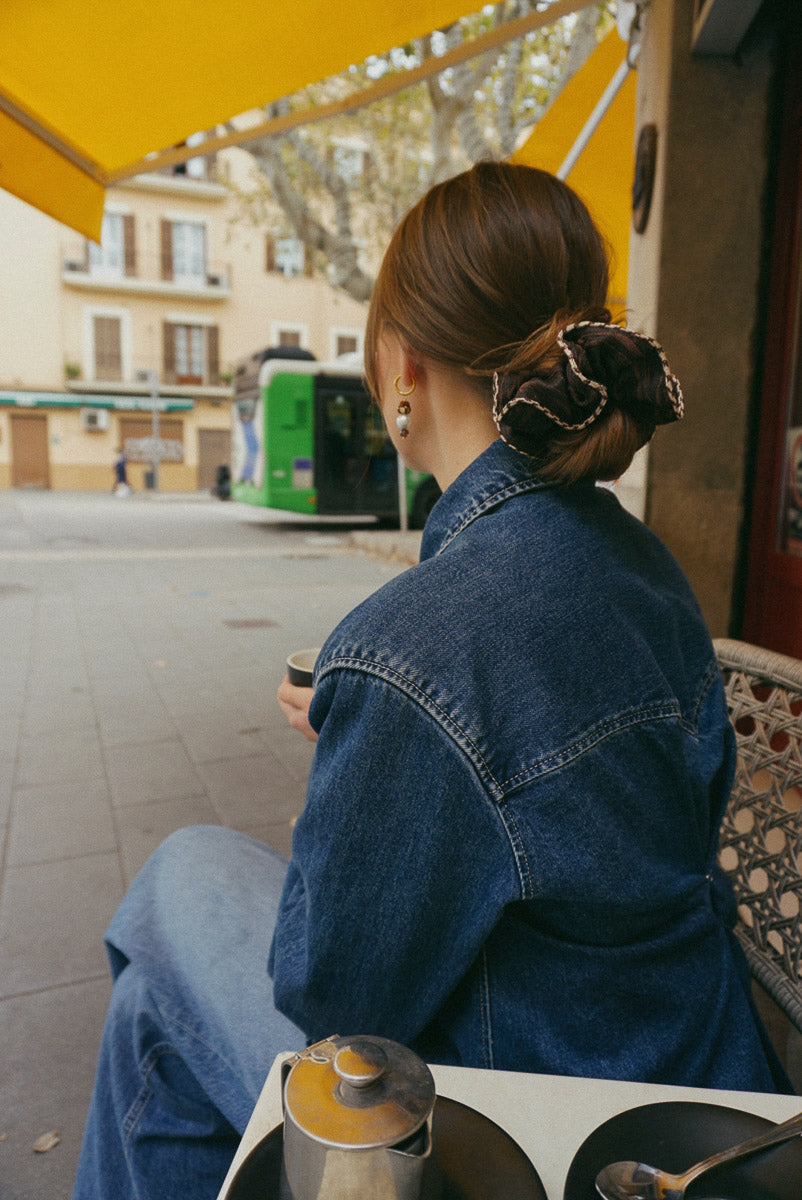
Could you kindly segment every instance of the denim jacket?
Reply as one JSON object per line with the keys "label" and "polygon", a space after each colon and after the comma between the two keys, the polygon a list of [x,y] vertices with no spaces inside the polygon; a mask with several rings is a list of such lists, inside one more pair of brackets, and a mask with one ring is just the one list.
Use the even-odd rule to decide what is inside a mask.
{"label": "denim jacket", "polygon": [[465,470],[437,502],[424,530],[420,563],[371,595],[333,631],[318,660],[310,720],[319,734],[304,811],[299,819],[270,958],[277,1005],[313,1040],[334,1033],[383,1035],[413,1046],[430,1061],[507,1069],[770,1091],[784,1085],[748,995],[745,966],[732,932],[732,895],[715,865],[718,825],[734,773],[734,742],[712,645],[690,587],[666,547],[607,490],[590,484],[551,487],[533,476],[528,460],[498,440]]}

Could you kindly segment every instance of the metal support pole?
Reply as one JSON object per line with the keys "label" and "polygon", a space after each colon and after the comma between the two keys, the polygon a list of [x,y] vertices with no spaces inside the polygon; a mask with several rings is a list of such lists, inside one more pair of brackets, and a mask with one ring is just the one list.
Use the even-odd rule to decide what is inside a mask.
{"label": "metal support pole", "polygon": [[407,507],[408,501],[406,468],[400,455],[397,455],[398,479],[399,515],[399,527],[402,532],[408,532],[408,514]]}
{"label": "metal support pole", "polygon": [[152,431],[153,451],[152,456],[153,488],[154,492],[159,490],[160,435],[160,422],[158,377],[155,370],[150,372],[150,381],[152,412]]}
{"label": "metal support pole", "polygon": [[635,47],[629,61],[624,59],[596,105],[565,159],[556,173],[559,179],[566,180],[627,78],[637,59],[639,47]]}
{"label": "metal support pole", "polygon": [[135,378],[138,383],[148,385],[150,395],[148,404],[142,404],[143,409],[149,407],[151,411],[151,462],[153,485],[153,490],[158,490],[159,484],[160,444],[160,412],[162,404],[159,395],[159,382],[157,370],[152,369],[142,369],[136,371]]}

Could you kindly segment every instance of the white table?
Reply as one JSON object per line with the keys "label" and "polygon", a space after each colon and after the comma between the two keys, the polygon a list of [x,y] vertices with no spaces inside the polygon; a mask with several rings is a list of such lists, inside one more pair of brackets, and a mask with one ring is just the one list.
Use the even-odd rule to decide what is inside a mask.
{"label": "white table", "polygon": [[[686,1100],[716,1104],[753,1112],[778,1122],[802,1110],[801,1097],[713,1090],[566,1077],[435,1066],[431,1067],[438,1094],[461,1102],[488,1116],[511,1135],[532,1161],[550,1200],[562,1200],[565,1179],[574,1154],[588,1135],[600,1124],[617,1113],[643,1104],[671,1100]],[[286,1056],[279,1056],[273,1064],[218,1199],[225,1200],[231,1179],[245,1157],[264,1135],[281,1122],[280,1066]]]}

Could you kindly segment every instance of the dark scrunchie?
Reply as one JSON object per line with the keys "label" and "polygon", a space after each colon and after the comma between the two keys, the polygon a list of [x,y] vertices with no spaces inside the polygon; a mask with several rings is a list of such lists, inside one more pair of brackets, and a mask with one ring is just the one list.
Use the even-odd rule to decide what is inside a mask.
{"label": "dark scrunchie", "polygon": [[557,364],[543,373],[494,374],[493,388],[493,416],[502,438],[515,448],[536,455],[559,430],[578,431],[588,427],[610,406],[630,415],[642,433],[642,446],[650,439],[657,425],[669,423],[683,417],[684,405],[680,383],[671,372],[661,346],[649,336],[606,323],[585,321],[568,325],[556,335],[562,354]]}

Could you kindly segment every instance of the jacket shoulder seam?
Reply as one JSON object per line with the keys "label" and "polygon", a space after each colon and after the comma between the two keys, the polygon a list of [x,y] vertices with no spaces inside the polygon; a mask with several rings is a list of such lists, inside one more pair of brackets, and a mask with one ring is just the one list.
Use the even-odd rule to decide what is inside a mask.
{"label": "jacket shoulder seam", "polygon": [[709,666],[707,671],[703,677],[697,698],[688,721],[683,723],[694,736],[698,736],[700,714],[707,697],[719,673],[718,663],[714,660]]}
{"label": "jacket shoulder seam", "polygon": [[483,500],[464,515],[458,525],[448,532],[437,553],[442,553],[469,525],[489,511],[515,496],[529,492],[543,490],[554,485],[550,483],[528,480],[522,480],[505,486]]}
{"label": "jacket shoulder seam", "polygon": [[558,770],[584,754],[607,738],[639,724],[646,724],[656,720],[681,720],[681,711],[678,704],[672,701],[628,710],[598,723],[587,730],[577,739],[557,751],[543,757],[501,783],[503,791],[515,789],[523,783]]}
{"label": "jacket shoulder seam", "polygon": [[343,656],[328,660],[319,675],[319,680],[335,669],[355,670],[378,677],[405,694],[427,712],[471,761],[479,776],[491,792],[491,796],[496,802],[502,798],[502,789],[479,748],[461,726],[417,684],[399,671],[371,660],[352,656]]}

